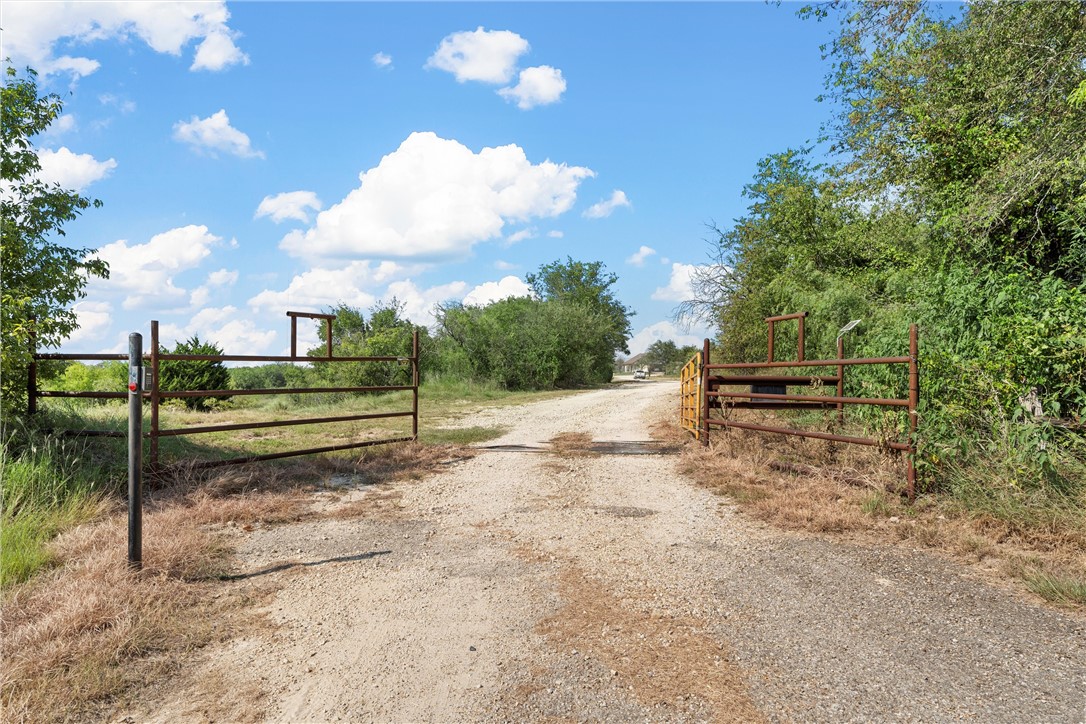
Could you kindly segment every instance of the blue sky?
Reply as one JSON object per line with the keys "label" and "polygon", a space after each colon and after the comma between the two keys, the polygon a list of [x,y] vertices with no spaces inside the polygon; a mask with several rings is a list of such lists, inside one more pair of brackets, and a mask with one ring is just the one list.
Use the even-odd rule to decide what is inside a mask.
{"label": "blue sky", "polygon": [[473,3],[62,3],[5,1],[2,7],[3,55],[40,71],[42,89],[63,95],[66,115],[38,140],[44,175],[105,202],[68,226],[68,243],[97,249],[112,264],[111,280],[93,283],[77,311],[83,326],[63,348],[69,352],[121,351],[131,330],[147,333],[150,319],[160,320],[164,345],[197,333],[233,353],[283,354],[289,346],[288,310],[319,311],[340,302],[363,308],[396,296],[418,323],[432,324],[433,304],[450,300],[480,303],[525,291],[524,275],[555,259],[599,260],[618,276],[617,297],[634,311],[632,354],[659,338],[694,344],[708,329],[677,330],[670,317],[687,294],[690,269],[706,260],[707,222],[727,224],[746,209],[741,193],[761,156],[811,143],[830,108],[816,102],[826,70],[819,51],[833,27],[795,18],[798,5],[751,3]]}

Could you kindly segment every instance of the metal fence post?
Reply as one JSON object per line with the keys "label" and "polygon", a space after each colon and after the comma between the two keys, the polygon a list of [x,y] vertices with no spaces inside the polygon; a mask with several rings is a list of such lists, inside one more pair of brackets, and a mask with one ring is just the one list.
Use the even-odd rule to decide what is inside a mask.
{"label": "metal fence post", "polygon": [[[837,385],[836,392],[838,397],[844,397],[844,383],[845,365],[837,365]],[[837,351],[837,360],[844,360],[844,341],[843,336],[838,336],[836,341]],[[844,403],[837,403],[838,417],[839,424],[843,425],[845,416],[844,409]]]}
{"label": "metal fence post", "polygon": [[133,332],[129,336],[128,429],[128,565],[135,570],[142,570],[142,455],[143,451],[142,418],[142,389],[143,385],[142,342],[142,334]]}
{"label": "metal fence post", "polygon": [[158,469],[159,457],[159,408],[161,400],[161,391],[159,379],[160,370],[159,321],[151,320],[151,341],[150,358],[151,368],[150,401],[151,405],[150,438],[150,462],[152,474]]}
{"label": "metal fence post", "polygon": [[417,441],[418,437],[419,383],[420,379],[419,368],[419,334],[417,329],[413,330],[412,347],[412,384],[413,388],[412,392],[413,396],[412,409],[412,438]]}
{"label": "metal fence post", "polygon": [[915,460],[918,446],[916,437],[919,394],[918,345],[917,324],[911,324],[909,331],[909,402],[908,406],[909,424],[909,446],[907,465],[907,493],[910,501],[914,500],[916,479]]}
{"label": "metal fence post", "polygon": [[28,415],[36,414],[37,408],[37,361],[35,357],[37,353],[36,346],[36,318],[29,318],[29,325],[28,342],[29,346],[30,358],[28,367],[27,384],[27,409]]}
{"label": "metal fence post", "polygon": [[708,338],[703,341],[701,380],[701,394],[698,403],[701,408],[701,423],[702,437],[701,442],[703,446],[709,446],[709,371],[708,366],[710,362],[710,342]]}

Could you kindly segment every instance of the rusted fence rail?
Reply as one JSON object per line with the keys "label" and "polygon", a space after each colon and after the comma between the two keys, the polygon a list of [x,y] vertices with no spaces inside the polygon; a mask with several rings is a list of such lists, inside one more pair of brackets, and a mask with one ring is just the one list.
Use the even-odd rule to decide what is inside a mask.
{"label": "rusted fence rail", "polygon": [[[918,338],[916,324],[909,327],[909,350],[907,355],[876,358],[845,358],[842,337],[837,338],[837,359],[805,360],[803,321],[807,312],[766,318],[770,332],[767,362],[711,363],[709,340],[705,339],[702,352],[689,361],[683,372],[681,424],[705,445],[709,445],[709,432],[712,427],[731,428],[804,437],[897,450],[906,453],[906,492],[910,500],[915,497],[916,475],[914,461],[916,450],[917,409],[919,398]],[[842,420],[845,405],[868,405],[906,409],[908,416],[908,439],[904,441],[887,440],[739,421],[730,419],[728,412],[735,409],[791,410],[816,409],[835,409]],[[846,369],[861,365],[900,365],[908,367],[908,395],[904,398],[873,398],[844,396]],[[796,360],[780,361],[774,359],[773,336],[774,323],[791,319],[799,320],[800,327]],[[778,370],[790,368],[831,368],[836,374],[740,374],[732,371]],[[837,394],[796,394],[787,392],[790,387],[825,389],[832,386]],[[699,410],[696,416],[691,416],[688,411],[690,393],[698,395]],[[687,377],[700,372],[700,383],[695,387]],[[741,385],[750,387],[744,390],[722,389]],[[721,417],[711,417],[713,409],[721,411]],[[697,429],[691,428],[691,421],[698,421]]]}
{"label": "rusted fence rail", "polygon": [[[146,384],[140,381],[142,399],[150,405],[150,429],[142,435],[150,444],[149,464],[152,471],[160,468],[159,443],[160,438],[276,427],[316,424],[327,424],[400,417],[411,417],[411,435],[371,440],[348,442],[319,447],[201,462],[194,467],[210,467],[345,450],[417,439],[418,425],[419,342],[417,331],[413,335],[411,356],[368,356],[334,357],[332,353],[330,340],[324,357],[298,356],[297,351],[297,318],[321,319],[327,323],[327,339],[331,340],[331,325],[335,315],[300,312],[286,312],[291,319],[291,356],[233,354],[207,355],[163,353],[160,347],[158,321],[151,321],[150,347],[143,360],[149,371]],[[335,363],[365,363],[394,362],[410,365],[410,384],[375,386],[287,388],[241,390],[204,390],[164,391],[160,383],[161,363],[169,361]],[[160,424],[160,409],[164,400],[189,398],[258,395],[389,392],[409,390],[412,394],[411,408],[400,411],[183,427],[163,429]],[[125,361],[129,356],[117,354],[38,353],[32,340],[30,371],[28,375],[28,413],[36,413],[40,398],[113,399],[121,400],[128,397],[128,392],[38,390],[37,363],[46,360],[83,361]],[[88,436],[126,437],[127,432],[107,430],[65,430],[58,433]]]}

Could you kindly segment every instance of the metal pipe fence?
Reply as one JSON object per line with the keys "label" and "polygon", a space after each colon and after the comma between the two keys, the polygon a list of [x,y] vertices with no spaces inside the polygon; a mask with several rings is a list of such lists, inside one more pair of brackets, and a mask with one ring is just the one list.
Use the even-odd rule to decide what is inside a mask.
{"label": "metal pipe fence", "polygon": [[[411,417],[411,435],[358,441],[301,449],[199,462],[188,468],[199,469],[345,450],[415,440],[418,436],[419,338],[417,329],[413,331],[411,356],[374,356],[334,357],[331,340],[334,315],[286,312],[291,319],[291,356],[165,354],[160,350],[158,320],[152,321],[150,351],[144,355],[142,334],[133,332],[129,338],[129,354],[39,353],[36,348],[36,336],[31,332],[27,392],[27,411],[30,416],[37,412],[39,398],[128,399],[128,432],[109,430],[68,430],[61,433],[91,436],[128,438],[128,565],[137,570],[142,567],[142,516],[143,440],[150,442],[150,472],[160,471],[159,439],[167,437],[301,425],[324,424],[403,417]],[[171,361],[209,361],[360,363],[396,362],[411,365],[410,385],[373,385],[350,387],[281,388],[252,390],[162,390],[160,381],[161,363]],[[229,423],[163,429],[159,423],[162,400],[241,395],[262,395],[389,392],[412,391],[411,410],[240,423]],[[75,361],[128,361],[128,391],[62,391],[38,389],[38,362],[48,360]],[[321,319],[326,323],[327,337],[326,357],[297,356],[297,318]],[[143,407],[148,401],[150,405],[150,430],[143,433]],[[145,375],[146,364],[150,367],[150,375]]]}
{"label": "metal pipe fence", "polygon": [[[741,429],[885,448],[906,453],[906,494],[910,500],[915,499],[916,483],[915,457],[916,451],[917,410],[919,398],[918,336],[916,324],[909,327],[909,354],[895,357],[865,358],[845,358],[842,338],[837,338],[837,359],[804,360],[804,334],[801,326],[796,361],[773,360],[772,336],[774,322],[797,318],[802,326],[807,312],[767,318],[770,329],[770,349],[767,362],[711,363],[709,341],[705,340],[702,352],[691,359],[682,370],[680,423],[704,445],[708,445],[712,427]],[[785,410],[836,409],[842,422],[845,405],[865,405],[907,410],[909,438],[905,441],[887,440],[739,421],[729,418],[729,411],[738,409]],[[903,365],[908,367],[908,395],[904,398],[870,398],[844,395],[845,369],[860,365]],[[835,368],[836,375],[784,375],[732,374],[732,370],[752,371],[785,368],[827,368]],[[836,394],[788,393],[788,387],[824,388],[832,386]],[[749,390],[739,391],[721,388],[750,385]],[[721,411],[719,417],[710,416],[713,409]]]}
{"label": "metal pipe fence", "polygon": [[[140,401],[150,406],[150,429],[140,435],[150,443],[149,467],[152,472],[161,469],[159,442],[160,438],[298,425],[328,424],[399,417],[411,417],[411,435],[361,441],[259,455],[251,455],[199,463],[198,467],[212,467],[365,447],[418,439],[419,344],[417,331],[412,334],[411,356],[333,356],[330,342],[323,356],[298,356],[297,351],[297,319],[302,318],[323,320],[330,331],[334,315],[297,312],[286,312],[291,320],[291,355],[220,354],[214,355],[166,353],[161,350],[158,321],[151,321],[150,348],[140,356],[151,374],[140,380]],[[245,362],[270,363],[397,363],[410,365],[410,384],[231,390],[163,390],[161,384],[161,364],[170,361]],[[160,419],[161,408],[165,400],[233,396],[255,396],[405,392],[412,392],[411,408],[402,411],[240,423],[163,428]],[[42,361],[126,361],[128,355],[103,353],[40,353],[35,348],[36,342],[31,335],[31,360],[28,378],[28,414],[36,414],[39,398],[56,398],[118,400],[129,398],[128,391],[71,391],[38,389],[38,363]],[[114,430],[86,430],[56,430],[60,434],[106,437],[124,437],[127,433]]]}

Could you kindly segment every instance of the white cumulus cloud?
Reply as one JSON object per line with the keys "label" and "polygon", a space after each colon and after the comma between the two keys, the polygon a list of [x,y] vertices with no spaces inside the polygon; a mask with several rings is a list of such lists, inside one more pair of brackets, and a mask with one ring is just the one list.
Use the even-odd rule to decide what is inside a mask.
{"label": "white cumulus cloud", "polygon": [[669,281],[667,285],[656,289],[651,296],[652,300],[683,302],[694,298],[694,292],[691,285],[691,278],[698,266],[678,263],[672,263]]}
{"label": "white cumulus cloud", "polygon": [[481,26],[474,31],[464,31],[451,34],[444,38],[435,52],[427,61],[426,67],[444,70],[454,74],[458,82],[475,81],[499,84],[509,83],[515,70],[518,58],[529,50],[529,43],[516,33],[507,30],[495,31],[486,30]]}
{"label": "white cumulus cloud", "polygon": [[232,126],[225,109],[221,109],[207,118],[201,119],[194,115],[188,122],[178,121],[173,128],[173,139],[189,144],[197,151],[207,153],[214,157],[218,151],[245,158],[253,157],[264,158],[264,152],[252,148],[248,135]]}
{"label": "white cumulus cloud", "polygon": [[550,104],[559,101],[567,86],[560,70],[549,66],[543,65],[522,70],[519,74],[518,83],[514,86],[499,89],[498,93],[508,100],[515,100],[519,109],[527,110],[537,106]]}
{"label": "white cumulus cloud", "polygon": [[379,68],[385,68],[392,69],[392,57],[384,52],[378,52],[372,56],[372,63]]}
{"label": "white cumulus cloud", "polygon": [[199,45],[190,70],[203,70],[218,71],[239,63],[245,65],[249,64],[249,58],[233,43],[235,35],[224,28],[220,28],[206,35],[204,39]]}
{"label": "white cumulus cloud", "polygon": [[94,182],[106,177],[117,167],[117,162],[112,158],[100,162],[89,154],[76,154],[64,146],[56,150],[38,149],[37,154],[41,167],[38,178],[48,183],[59,183],[62,188],[81,192]]}
{"label": "white cumulus cloud", "polygon": [[94,255],[109,263],[110,275],[109,280],[96,280],[91,283],[103,291],[120,291],[127,295],[122,305],[124,309],[133,309],[145,304],[177,302],[186,296],[185,290],[175,285],[174,278],[177,273],[197,267],[211,252],[211,248],[222,239],[210,233],[205,225],[191,225],[173,229],[154,236],[147,243],[130,245],[127,240],[119,240],[99,248]]}
{"label": "white cumulus cloud", "polygon": [[534,165],[517,145],[486,148],[476,153],[454,140],[446,140],[430,132],[412,133],[397,150],[385,156],[377,166],[360,174],[360,186],[340,202],[319,214],[312,229],[289,233],[279,245],[290,254],[303,257],[391,258],[456,256],[466,254],[475,243],[500,237],[505,223],[557,216],[572,208],[580,181],[595,174],[590,169],[545,161]]}
{"label": "white cumulus cloud", "polygon": [[705,338],[710,336],[709,330],[703,328],[683,329],[666,320],[641,328],[628,342],[631,356],[645,352],[655,341],[672,341],[679,347],[690,345],[700,346]]}
{"label": "white cumulus cloud", "polygon": [[263,354],[267,352],[278,336],[276,331],[259,329],[252,320],[238,317],[239,311],[235,306],[222,307],[207,307],[200,310],[183,324],[164,323],[160,328],[160,341],[169,347],[173,341],[184,341],[197,334],[202,341],[214,343],[228,354]]}
{"label": "white cumulus cloud", "polygon": [[73,53],[78,46],[109,40],[125,42],[138,38],[156,52],[179,56],[184,48],[194,41],[199,41],[190,70],[221,70],[237,63],[248,64],[249,58],[233,43],[239,35],[227,25],[230,16],[224,0],[210,0],[206,2],[142,2],[138,1],[116,2],[43,2],[31,0],[4,0],[4,52],[18,65],[30,65],[45,74],[67,72],[77,77],[92,74],[101,64],[96,60],[78,55],[56,55],[60,47]]}
{"label": "white cumulus cloud", "polygon": [[431,327],[435,325],[434,309],[437,304],[451,300],[460,299],[468,285],[464,281],[455,281],[421,290],[411,279],[390,283],[384,299],[389,302],[393,298],[403,304],[404,316],[416,324]]}
{"label": "white cumulus cloud", "polygon": [[483,306],[510,297],[522,297],[531,295],[531,288],[517,276],[509,275],[496,282],[486,282],[473,288],[463,299],[464,305]]}
{"label": "white cumulus cloud", "polygon": [[113,322],[113,306],[108,302],[81,301],[73,308],[79,327],[65,340],[65,346],[70,349],[77,349],[81,345],[89,345],[100,344]]}
{"label": "white cumulus cloud", "polygon": [[584,212],[583,216],[594,219],[608,217],[616,208],[623,207],[630,207],[631,204],[624,192],[616,189],[612,193],[611,197],[596,203],[591,206]]}
{"label": "white cumulus cloud", "polygon": [[67,113],[58,117],[42,134],[42,138],[53,138],[61,136],[71,131],[76,129],[78,125],[76,117],[73,114]]}
{"label": "white cumulus cloud", "polygon": [[538,233],[536,228],[532,227],[527,227],[511,234],[506,238],[506,242],[511,245],[529,239],[534,238]]}
{"label": "white cumulus cloud", "polygon": [[273,222],[279,223],[288,219],[294,219],[305,223],[309,223],[309,210],[320,211],[322,207],[322,203],[314,192],[308,191],[295,191],[265,196],[255,213],[254,218],[270,216]]}
{"label": "white cumulus cloud", "polygon": [[240,274],[235,270],[228,270],[224,268],[217,271],[211,272],[208,276],[204,284],[193,290],[190,294],[189,303],[195,307],[200,307],[205,305],[209,299],[213,289],[233,285],[237,280]]}
{"label": "white cumulus cloud", "polygon": [[359,260],[338,268],[314,268],[295,276],[284,291],[264,290],[248,300],[248,304],[255,309],[263,308],[280,313],[290,310],[303,311],[315,311],[341,303],[364,309],[373,305],[378,299],[372,292],[374,288],[411,273],[412,269],[388,260],[375,265],[368,261]]}
{"label": "white cumulus cloud", "polygon": [[636,266],[643,266],[646,259],[651,256],[655,255],[658,252],[650,247],[643,245],[636,252],[625,260],[628,264]]}

